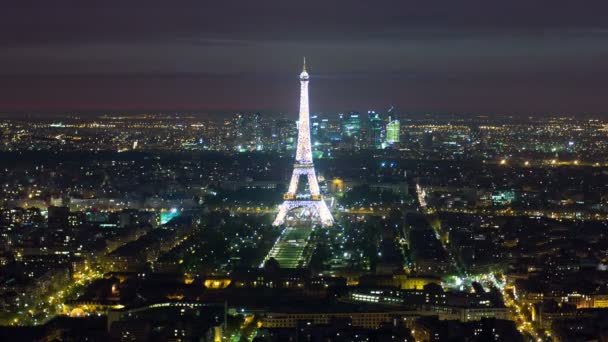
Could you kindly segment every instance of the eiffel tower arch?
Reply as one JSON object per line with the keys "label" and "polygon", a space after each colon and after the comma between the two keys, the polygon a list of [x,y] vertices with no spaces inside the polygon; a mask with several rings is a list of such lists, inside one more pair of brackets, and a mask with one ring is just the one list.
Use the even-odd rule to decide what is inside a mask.
{"label": "eiffel tower arch", "polygon": [[[320,192],[313,162],[310,132],[308,89],[309,75],[306,69],[306,62],[304,58],[303,70],[300,76],[301,89],[300,96],[299,125],[296,155],[294,167],[288,190],[284,195],[284,202],[280,205],[278,214],[273,224],[280,225],[284,223],[288,212],[295,209],[300,208],[306,209],[312,213],[311,217],[317,220],[324,226],[331,226],[333,223],[333,218]],[[297,194],[299,181],[301,177],[306,177],[308,182],[309,195]]]}

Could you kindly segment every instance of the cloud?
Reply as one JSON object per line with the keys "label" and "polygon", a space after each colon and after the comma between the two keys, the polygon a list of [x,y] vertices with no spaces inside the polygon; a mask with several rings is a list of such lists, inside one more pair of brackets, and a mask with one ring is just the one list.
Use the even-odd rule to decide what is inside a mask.
{"label": "cloud", "polygon": [[[419,2],[408,0],[375,2],[352,0],[289,2],[283,1],[233,2],[182,1],[178,3],[154,0],[106,1],[102,3],[60,0],[39,2],[24,0],[7,7],[0,14],[0,86],[0,102],[8,108],[76,106],[74,90],[89,94],[78,99],[78,107],[86,106],[83,99],[90,99],[90,106],[108,105],[134,107],[129,101],[166,107],[185,102],[190,107],[221,106],[216,99],[230,93],[235,104],[259,106],[262,98],[265,106],[276,108],[288,106],[288,94],[280,88],[296,78],[302,55],[308,56],[313,79],[324,93],[317,104],[333,107],[390,103],[411,104],[420,99],[419,107],[440,108],[476,108],[473,100],[481,93],[496,102],[482,105],[499,110],[512,105],[516,94],[529,99],[522,102],[521,106],[559,108],[589,101],[597,111],[608,105],[597,99],[608,81],[608,23],[604,16],[608,1],[587,0],[584,5],[572,1],[516,0],[498,2],[476,0]],[[114,89],[132,92],[133,100]],[[227,97],[223,104],[234,106]]]}

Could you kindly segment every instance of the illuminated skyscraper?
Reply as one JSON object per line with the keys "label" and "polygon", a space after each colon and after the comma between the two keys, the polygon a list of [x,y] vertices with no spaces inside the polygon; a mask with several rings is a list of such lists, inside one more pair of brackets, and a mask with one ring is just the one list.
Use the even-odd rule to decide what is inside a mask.
{"label": "illuminated skyscraper", "polygon": [[243,114],[239,113],[234,117],[234,130],[236,138],[235,145],[236,143],[236,150],[241,152],[246,151],[260,150],[263,149],[262,138],[262,126],[260,113],[247,113]]}
{"label": "illuminated skyscraper", "polygon": [[373,149],[377,149],[381,148],[384,139],[383,138],[384,133],[383,126],[383,122],[382,118],[380,118],[379,114],[374,111],[370,111],[368,114],[368,133],[369,147]]}
{"label": "illuminated skyscraper", "polygon": [[[308,98],[308,90],[309,74],[307,73],[305,59],[304,61],[303,70],[300,76],[301,89],[299,118],[298,139],[294,168],[288,190],[284,197],[284,202],[279,207],[279,212],[273,224],[280,225],[284,223],[287,213],[291,210],[300,208],[309,212],[311,216],[317,219],[325,226],[329,226],[333,224],[333,218],[320,192],[312,157],[312,152],[310,134],[309,103]],[[297,194],[299,180],[301,176],[306,176],[308,181],[309,195]]]}
{"label": "illuminated skyscraper", "polygon": [[386,126],[386,143],[388,144],[392,144],[399,143],[400,141],[400,124],[399,120],[395,119],[389,122]]}
{"label": "illuminated skyscraper", "polygon": [[355,137],[359,135],[361,128],[361,123],[360,116],[358,112],[350,112],[345,116],[342,114],[340,114],[341,125],[341,129],[343,137]]}

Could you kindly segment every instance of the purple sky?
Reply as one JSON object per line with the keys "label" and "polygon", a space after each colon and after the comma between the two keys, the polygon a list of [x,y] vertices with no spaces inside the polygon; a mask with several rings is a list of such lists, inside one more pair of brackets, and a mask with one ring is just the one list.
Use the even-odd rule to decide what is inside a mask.
{"label": "purple sky", "polygon": [[307,55],[311,77],[311,104],[313,111],[385,109],[393,104],[402,112],[446,112],[492,114],[571,114],[608,113],[608,1],[517,0],[501,1],[434,0],[430,1],[309,0],[305,1],[159,1],[155,0],[89,1],[34,1],[20,0],[3,4],[0,14],[0,111],[149,110],[177,110],[226,111],[252,109],[292,112],[297,110],[298,75],[302,56]]}

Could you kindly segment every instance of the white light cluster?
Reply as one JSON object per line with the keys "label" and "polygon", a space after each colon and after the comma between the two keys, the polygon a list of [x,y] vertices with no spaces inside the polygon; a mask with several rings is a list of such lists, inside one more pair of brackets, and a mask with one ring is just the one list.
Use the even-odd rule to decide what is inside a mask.
{"label": "white light cluster", "polygon": [[[320,196],[320,192],[317,177],[314,169],[310,136],[309,113],[308,88],[309,75],[308,75],[305,64],[300,76],[301,88],[298,139],[296,154],[296,161],[290,182],[285,202],[279,206],[279,212],[273,224],[280,225],[284,223],[287,213],[291,210],[298,208],[303,208],[312,213],[314,217],[318,218],[323,226],[331,226],[333,223],[333,218],[325,202]],[[309,190],[313,200],[296,200],[296,196],[299,180],[301,176],[306,176],[308,180]]]}
{"label": "white light cluster", "polygon": [[310,137],[309,105],[308,96],[308,75],[304,70],[300,76],[301,87],[299,120],[298,141],[296,153],[296,162],[304,164],[312,163],[312,151]]}
{"label": "white light cluster", "polygon": [[302,166],[301,164],[297,164],[293,171],[288,190],[288,194],[295,195],[296,193],[300,177],[303,176],[307,176],[310,190],[310,194],[315,196],[320,194],[320,192],[316,175],[313,164]]}
{"label": "white light cluster", "polygon": [[279,212],[273,223],[273,225],[277,226],[285,223],[285,219],[288,212],[294,209],[302,208],[312,213],[311,217],[318,218],[323,226],[329,226],[333,225],[333,218],[326,204],[323,200],[287,200],[279,206]]}

